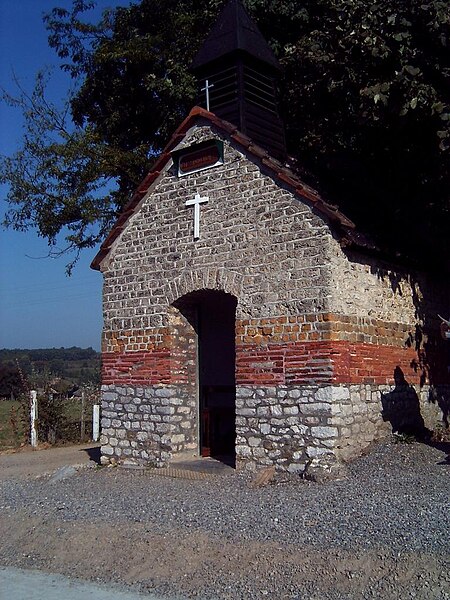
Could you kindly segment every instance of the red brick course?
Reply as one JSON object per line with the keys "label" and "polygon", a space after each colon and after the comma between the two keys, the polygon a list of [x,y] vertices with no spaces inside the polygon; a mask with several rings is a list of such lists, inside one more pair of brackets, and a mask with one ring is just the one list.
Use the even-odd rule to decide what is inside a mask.
{"label": "red brick course", "polygon": [[103,353],[102,358],[102,383],[105,385],[115,384],[124,385],[137,385],[168,384],[172,382],[172,373],[177,367],[176,362],[171,356],[169,350],[156,350],[149,352],[117,352]]}
{"label": "red brick course", "polygon": [[412,365],[417,356],[413,349],[390,346],[380,346],[342,341],[333,342],[323,341],[285,343],[281,345],[269,345],[264,348],[255,349],[253,345],[242,345],[237,347],[237,359],[236,378],[237,384],[244,385],[260,384],[269,385],[277,385],[333,384],[379,384],[394,383],[393,376],[395,367],[399,366],[403,371],[407,380],[411,383],[419,383],[421,372],[416,372]]}
{"label": "red brick course", "polygon": [[[282,385],[331,384],[393,384],[394,369],[399,366],[410,384],[448,382],[445,354],[436,349],[426,359],[424,351],[417,352],[410,333],[414,328],[408,325],[376,321],[369,318],[353,318],[326,313],[317,315],[285,316],[273,318],[239,320],[236,325],[236,384],[241,385]],[[121,332],[120,337],[113,333],[105,334],[102,377],[104,385],[115,384],[145,385],[189,383],[194,384],[195,374],[195,339],[181,322],[177,327],[155,329],[150,332],[140,331]]]}

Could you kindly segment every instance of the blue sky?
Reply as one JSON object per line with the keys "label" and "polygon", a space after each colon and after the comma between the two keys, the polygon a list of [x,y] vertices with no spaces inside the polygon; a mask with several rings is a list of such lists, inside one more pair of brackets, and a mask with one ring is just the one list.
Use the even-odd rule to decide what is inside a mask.
{"label": "blue sky", "polygon": [[[79,346],[99,349],[102,323],[101,298],[102,276],[88,267],[97,249],[86,252],[77,264],[71,277],[65,275],[65,266],[69,261],[67,256],[56,258],[45,258],[48,253],[48,244],[33,231],[22,233],[0,228],[0,348],[38,348]],[[71,0],[0,0],[0,87],[14,94],[13,72],[24,88],[31,91],[37,71],[46,66],[59,65],[57,55],[47,46],[47,34],[41,16],[56,6],[70,8],[72,4]],[[0,153],[10,155],[20,146],[23,133],[21,112],[0,103]],[[50,97],[56,101],[64,98],[70,84],[67,76],[56,69],[50,87]],[[97,14],[106,7],[130,4],[128,0],[97,0]],[[0,221],[7,207],[5,200],[7,189],[0,186]]]}

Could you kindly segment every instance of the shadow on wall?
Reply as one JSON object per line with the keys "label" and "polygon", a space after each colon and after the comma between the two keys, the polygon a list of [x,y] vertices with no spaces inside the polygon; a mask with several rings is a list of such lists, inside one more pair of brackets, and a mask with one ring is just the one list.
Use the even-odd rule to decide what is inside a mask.
{"label": "shadow on wall", "polygon": [[[443,426],[448,429],[450,425],[450,341],[442,338],[441,329],[441,321],[439,314],[447,315],[450,309],[450,287],[441,273],[422,273],[386,265],[382,266],[375,261],[365,260],[364,262],[370,265],[371,271],[381,280],[388,280],[392,291],[396,296],[400,297],[406,294],[410,295],[415,311],[415,323],[404,342],[405,347],[414,348],[416,356],[409,366],[417,376],[420,387],[429,386],[428,403],[438,405],[442,415],[441,420]],[[384,394],[386,403],[390,402],[389,398],[392,393],[394,398],[398,398],[410,388],[407,393],[410,397],[411,407],[413,394],[417,395],[412,387],[398,373],[398,384],[395,378],[396,387],[391,394]]]}
{"label": "shadow on wall", "polygon": [[393,433],[412,435],[418,439],[425,440],[430,439],[432,432],[426,428],[420,409],[420,400],[413,386],[408,383],[401,368],[398,365],[394,370],[395,389],[387,393],[381,393],[382,413],[383,420],[391,423]]}
{"label": "shadow on wall", "polygon": [[[419,398],[413,386],[408,383],[401,368],[397,366],[394,371],[395,388],[390,392],[381,394],[383,420],[391,423],[393,433],[409,435],[431,447],[435,448],[446,455],[439,465],[450,465],[450,442],[438,439],[425,425],[421,414]],[[444,424],[448,428],[448,397],[444,391],[440,396],[438,390],[431,388],[429,393],[436,395],[433,401],[439,404],[444,416]]]}

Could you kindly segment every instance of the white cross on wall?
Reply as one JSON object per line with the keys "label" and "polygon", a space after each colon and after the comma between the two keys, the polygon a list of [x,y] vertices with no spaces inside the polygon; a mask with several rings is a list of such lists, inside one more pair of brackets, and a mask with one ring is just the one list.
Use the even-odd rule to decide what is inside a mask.
{"label": "white cross on wall", "polygon": [[195,199],[187,200],[185,203],[186,206],[194,206],[194,240],[199,239],[200,235],[200,205],[209,202],[209,196],[202,197],[197,193],[194,198]]}

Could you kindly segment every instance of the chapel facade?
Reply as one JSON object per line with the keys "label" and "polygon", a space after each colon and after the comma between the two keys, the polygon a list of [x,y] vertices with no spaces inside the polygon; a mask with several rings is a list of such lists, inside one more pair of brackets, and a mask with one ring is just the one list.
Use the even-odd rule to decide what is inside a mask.
{"label": "chapel facade", "polygon": [[[375,441],[395,430],[420,433],[448,417],[448,348],[440,336],[438,315],[448,310],[448,289],[436,277],[397,265],[368,246],[348,217],[326,202],[284,165],[284,140],[270,94],[276,71],[276,61],[261,51],[261,37],[240,3],[233,0],[226,6],[212,37],[223,36],[221,49],[204,46],[193,66],[209,109],[196,106],[184,120],[104,242],[92,266],[104,274],[104,324],[102,348],[102,460],[164,466],[181,453],[233,458],[239,469],[274,465],[277,470],[300,474],[312,463],[326,467],[357,456]],[[226,96],[220,86],[226,74],[237,88]],[[234,34],[244,21],[246,36]],[[264,141],[264,122],[273,134]]]}

